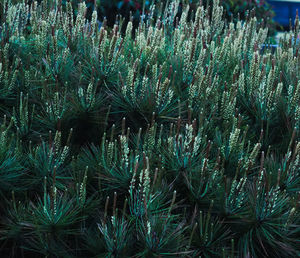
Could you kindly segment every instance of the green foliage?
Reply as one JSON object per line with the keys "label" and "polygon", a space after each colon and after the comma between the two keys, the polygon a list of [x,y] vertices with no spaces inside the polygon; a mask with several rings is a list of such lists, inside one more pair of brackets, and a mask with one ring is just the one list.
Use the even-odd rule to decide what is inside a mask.
{"label": "green foliage", "polygon": [[[200,213],[192,228],[189,246],[193,251],[194,249],[193,257],[199,257],[200,255],[204,257],[220,257],[222,252],[225,252],[224,246],[228,245],[228,241],[231,235],[229,229],[224,226],[221,221],[216,218],[211,217],[210,211],[205,215],[201,210]],[[224,243],[221,245],[219,244]]]}
{"label": "green foliage", "polygon": [[268,41],[268,31],[253,14],[248,14],[243,21],[228,22],[224,18],[224,8],[215,0],[210,9],[198,4],[193,5],[172,1],[165,8],[149,7],[150,12],[138,24],[119,17],[112,29],[104,22],[99,29],[97,11],[88,12],[85,2],[49,1],[29,3],[5,1],[1,13],[0,52],[0,252],[2,257],[240,257],[299,257],[300,125],[300,92],[299,17],[296,18],[293,28],[284,35],[276,50],[261,47]]}

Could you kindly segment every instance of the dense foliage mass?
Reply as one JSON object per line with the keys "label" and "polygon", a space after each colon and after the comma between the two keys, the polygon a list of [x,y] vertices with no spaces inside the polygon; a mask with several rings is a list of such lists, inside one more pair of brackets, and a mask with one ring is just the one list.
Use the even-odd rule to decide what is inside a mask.
{"label": "dense foliage mass", "polygon": [[[184,6],[181,18],[177,16],[179,1],[171,1],[161,19],[144,18],[134,32],[132,22],[124,25],[120,17],[112,30],[104,24],[100,29],[97,23],[97,11],[93,12],[90,23],[85,17],[86,4],[80,2],[76,16],[69,2],[65,11],[61,8],[60,1],[48,1],[32,4],[4,2],[1,18],[0,49],[0,107],[1,119],[0,142],[0,249],[1,257],[236,257],[296,257],[300,255],[299,199],[300,183],[300,87],[299,18],[297,17],[292,30],[285,34],[277,49],[261,48],[267,39],[267,29],[258,26],[256,17],[247,16],[245,21],[227,22],[222,18],[223,10],[215,0],[210,12],[200,5],[192,21],[187,20],[189,6]],[[126,26],[126,33],[121,33],[121,27]]]}

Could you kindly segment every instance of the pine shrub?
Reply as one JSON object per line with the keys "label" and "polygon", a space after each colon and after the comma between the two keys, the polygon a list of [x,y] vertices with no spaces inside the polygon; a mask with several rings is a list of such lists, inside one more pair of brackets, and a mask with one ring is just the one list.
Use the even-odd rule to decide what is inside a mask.
{"label": "pine shrub", "polygon": [[0,248],[1,257],[296,257],[300,255],[299,199],[300,185],[300,71],[299,16],[295,20],[293,28],[286,33],[275,50],[264,45],[268,40],[268,30],[251,14],[235,23],[223,19],[224,9],[214,0],[210,10],[198,5],[194,16],[189,17],[189,5],[182,5],[182,13],[178,17],[179,1],[171,1],[160,18],[155,15],[155,6],[151,6],[149,15],[141,21],[136,29],[131,20],[127,24],[120,16],[112,29],[104,22],[99,29],[96,10],[87,20],[87,5],[79,2],[76,13],[69,1],[63,9],[61,1],[44,0],[40,3],[15,3],[5,0],[1,14],[0,47]]}

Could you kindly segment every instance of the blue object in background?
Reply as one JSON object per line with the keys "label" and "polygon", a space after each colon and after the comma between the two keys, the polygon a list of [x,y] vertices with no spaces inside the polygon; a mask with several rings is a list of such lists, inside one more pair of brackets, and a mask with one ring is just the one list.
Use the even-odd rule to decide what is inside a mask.
{"label": "blue object in background", "polygon": [[292,0],[282,1],[284,0],[269,0],[268,3],[272,6],[275,13],[275,15],[274,20],[284,27],[289,27],[290,23],[290,18],[291,20],[293,25],[296,16],[296,12],[297,8],[300,12],[300,1]]}

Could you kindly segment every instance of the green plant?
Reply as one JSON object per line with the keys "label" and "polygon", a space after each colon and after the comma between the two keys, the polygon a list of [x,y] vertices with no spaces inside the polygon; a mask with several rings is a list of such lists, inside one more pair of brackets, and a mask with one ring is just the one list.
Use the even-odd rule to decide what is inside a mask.
{"label": "green plant", "polygon": [[192,4],[172,0],[168,5],[154,6],[138,21],[119,17],[112,28],[107,20],[98,28],[98,12],[85,2],[47,1],[26,3],[6,1],[1,10],[0,53],[0,253],[7,257],[176,257],[296,257],[299,253],[299,223],[300,107],[299,34],[300,28],[298,15],[293,27],[281,40],[275,50],[263,46],[268,40],[268,29],[252,14],[232,22],[224,19],[224,9],[217,0],[208,8],[198,3]]}

